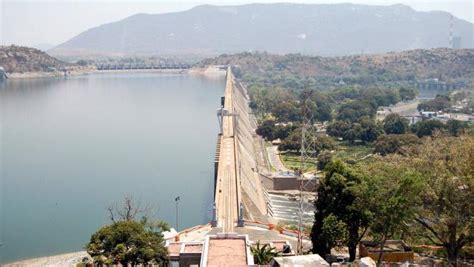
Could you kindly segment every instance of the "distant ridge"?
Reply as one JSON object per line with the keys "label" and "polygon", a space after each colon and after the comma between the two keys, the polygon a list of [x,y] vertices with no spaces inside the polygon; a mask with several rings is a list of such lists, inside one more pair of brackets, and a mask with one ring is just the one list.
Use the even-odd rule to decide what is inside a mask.
{"label": "distant ridge", "polygon": [[[202,5],[183,12],[160,14],[137,14],[116,22],[102,25],[88,30],[49,51],[53,55],[110,54],[200,55],[205,56],[246,51],[267,51],[273,53],[298,53],[324,55],[342,55],[366,53],[379,53],[424,48],[448,47],[450,14],[442,11],[425,12],[416,11],[405,5],[380,6],[347,4],[299,4],[279,3],[277,4],[255,4],[232,6],[224,6]],[[461,37],[462,48],[474,48],[473,34],[474,24],[454,17],[453,22],[453,35]]]}

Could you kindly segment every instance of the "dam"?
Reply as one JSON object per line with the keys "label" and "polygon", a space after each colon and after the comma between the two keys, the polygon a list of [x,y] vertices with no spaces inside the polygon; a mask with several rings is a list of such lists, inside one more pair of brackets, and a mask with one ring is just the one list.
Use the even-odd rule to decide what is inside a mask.
{"label": "dam", "polygon": [[233,232],[236,225],[241,224],[244,217],[250,217],[253,215],[266,215],[266,202],[264,196],[264,189],[259,177],[257,163],[255,158],[254,141],[255,130],[257,126],[255,118],[252,114],[249,107],[249,97],[246,90],[240,83],[235,80],[230,67],[228,67],[226,77],[225,93],[221,101],[221,106],[217,113],[220,126],[215,164],[215,218],[214,222],[215,226],[222,228],[222,232]]}

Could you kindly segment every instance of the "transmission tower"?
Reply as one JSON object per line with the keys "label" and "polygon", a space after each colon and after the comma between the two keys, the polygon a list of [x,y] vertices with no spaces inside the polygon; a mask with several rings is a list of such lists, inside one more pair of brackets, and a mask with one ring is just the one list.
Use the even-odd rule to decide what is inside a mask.
{"label": "transmission tower", "polygon": [[313,112],[315,109],[316,105],[313,100],[313,95],[314,91],[310,90],[305,90],[301,96],[301,107],[302,123],[301,138],[300,161],[300,165],[299,174],[300,178],[299,199],[299,212],[298,231],[297,254],[302,254],[303,250],[303,217],[306,210],[304,206],[305,198],[303,191],[305,191],[310,184],[316,182],[308,177],[305,177],[305,172],[308,172],[310,165],[315,165],[316,145],[315,143],[317,139],[317,128],[315,125],[315,121]]}

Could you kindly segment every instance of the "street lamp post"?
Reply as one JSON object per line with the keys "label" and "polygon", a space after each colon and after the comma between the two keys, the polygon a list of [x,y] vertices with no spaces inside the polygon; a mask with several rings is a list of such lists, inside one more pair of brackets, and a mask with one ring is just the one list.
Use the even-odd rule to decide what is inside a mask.
{"label": "street lamp post", "polygon": [[180,200],[180,196],[178,196],[175,198],[176,208],[176,231],[180,232],[179,231],[179,211],[178,213],[179,209],[178,211],[179,206],[178,204]]}

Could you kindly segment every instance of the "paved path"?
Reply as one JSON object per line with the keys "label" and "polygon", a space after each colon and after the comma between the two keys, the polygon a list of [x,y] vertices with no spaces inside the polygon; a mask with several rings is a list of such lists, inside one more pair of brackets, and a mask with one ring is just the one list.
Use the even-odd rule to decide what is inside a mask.
{"label": "paved path", "polygon": [[258,216],[266,216],[267,213],[263,187],[259,176],[255,150],[254,146],[255,141],[254,137],[256,125],[255,118],[251,114],[248,104],[249,100],[245,88],[239,83],[235,81],[231,72],[230,68],[228,68],[226,82],[224,105],[223,109],[225,114],[222,119],[222,131],[219,142],[220,145],[219,150],[215,201],[217,209],[217,221],[223,232],[234,232],[239,216],[239,206],[242,204],[247,214],[252,213],[249,217]]}
{"label": "paved path", "polygon": [[[238,208],[240,201],[240,184],[238,181],[236,167],[234,130],[235,118],[234,116],[224,116],[222,122],[222,129],[221,142],[216,189],[216,194],[215,199],[217,210],[217,218],[219,226],[221,226],[224,232],[233,232],[238,218]],[[227,72],[225,94],[224,110],[230,113],[234,113],[233,96],[233,78],[229,67]]]}
{"label": "paved path", "polygon": [[283,165],[282,161],[281,161],[278,149],[278,146],[270,146],[272,147],[267,147],[268,158],[269,158],[270,163],[274,169],[278,172],[284,172],[291,171]]}

